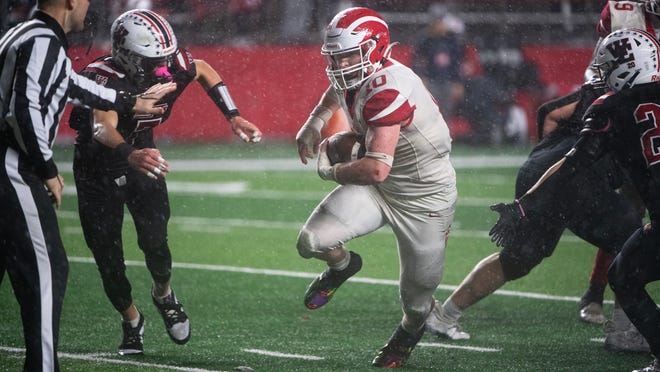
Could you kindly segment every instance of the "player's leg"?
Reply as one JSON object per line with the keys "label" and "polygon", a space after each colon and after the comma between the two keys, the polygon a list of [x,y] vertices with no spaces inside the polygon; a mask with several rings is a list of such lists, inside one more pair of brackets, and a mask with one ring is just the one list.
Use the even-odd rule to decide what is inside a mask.
{"label": "player's leg", "polygon": [[[600,247],[599,251],[605,252],[611,257],[617,254],[631,235],[641,226],[641,214],[638,208],[626,197],[622,194],[613,190],[612,186],[599,177],[597,167],[595,170],[585,169],[580,178],[580,182],[583,186],[575,191],[576,200],[572,219],[568,222],[568,226],[577,236],[594,245]],[[606,334],[605,341],[605,349],[615,351],[639,351],[649,349],[642,337],[634,329],[624,313],[615,301],[615,308],[612,314],[612,321],[606,323],[604,329]],[[602,315],[602,291],[599,287],[600,292],[594,291],[584,295],[590,300],[582,303],[580,316],[583,320],[587,315],[594,319],[598,309]],[[602,253],[598,253],[594,269],[595,275],[601,283],[607,283],[607,278],[602,278],[603,274],[607,272],[611,261],[606,258],[602,261]]]}
{"label": "player's leg", "polygon": [[608,273],[610,285],[626,314],[635,327],[643,336],[648,343],[651,352],[656,358],[660,357],[660,310],[645,288],[648,283],[660,280],[660,256],[657,249],[660,245],[660,238],[656,230],[648,225],[633,234],[622,250],[616,257]]}
{"label": "player's leg", "polygon": [[103,288],[107,297],[117,312],[121,314],[122,340],[118,348],[118,353],[122,355],[143,354],[144,318],[134,304],[132,296],[132,288],[126,273],[122,240],[122,227],[124,216],[124,202],[125,176],[117,180],[107,175],[84,171],[74,166],[74,175],[78,196],[78,207],[81,224],[86,243],[93,255],[102,280]]}
{"label": "player's leg", "polygon": [[490,255],[479,262],[445,301],[441,306],[438,302],[426,322],[427,330],[438,336],[455,340],[469,338],[469,334],[463,332],[458,324],[458,320],[468,308],[491,294],[509,281],[518,279],[525,276],[546,257],[550,256],[554,250],[564,229],[561,225],[554,225],[537,216],[533,212],[528,215],[528,221],[520,226],[514,241],[510,246],[503,247],[501,252]]}
{"label": "player's leg", "polygon": [[13,159],[5,159],[4,167],[0,167],[0,203],[3,207],[0,219],[0,251],[6,262],[7,273],[20,308],[25,341],[26,355],[24,371],[59,371],[57,352],[61,311],[66,287],[68,272],[68,263],[65,251],[60,238],[57,220],[51,201],[44,189],[42,181],[32,174],[21,174],[17,168],[16,153],[11,154],[6,149],[8,158],[13,154]]}
{"label": "player's leg", "polygon": [[372,364],[378,367],[397,367],[403,365],[424,333],[426,320],[434,306],[434,294],[443,277],[445,250],[450,230],[454,217],[455,205],[453,204],[444,209],[427,213],[414,213],[390,209],[386,214],[397,239],[400,262],[400,298],[404,315],[402,320],[387,343],[379,352]]}
{"label": "player's leg", "polygon": [[172,270],[172,263],[171,252],[167,240],[167,226],[170,215],[169,201],[166,184],[164,178],[151,179],[136,171],[129,172],[130,181],[128,185],[127,206],[134,220],[138,238],[138,245],[145,255],[145,261],[152,278],[152,299],[163,320],[170,339],[177,344],[186,344],[190,338],[190,321],[182,305],[179,301],[170,285]]}
{"label": "player's leg", "polygon": [[568,223],[568,228],[583,239],[599,248],[596,255],[592,272],[590,276],[589,287],[582,297],[579,304],[579,319],[586,322],[601,324],[606,320],[602,310],[604,290],[607,284],[607,271],[615,254],[619,251],[627,239],[641,224],[641,216],[639,210],[628,198],[614,189],[622,184],[624,178],[620,176],[621,172],[616,164],[606,156],[591,167],[583,169],[576,177],[574,182],[578,182],[581,186],[575,189],[573,217]]}
{"label": "player's leg", "polygon": [[599,248],[596,253],[594,260],[594,264],[589,279],[589,285],[579,302],[579,320],[589,323],[600,324],[605,323],[606,319],[603,313],[604,292],[607,285],[607,271],[614,257],[610,254]]}
{"label": "player's leg", "polygon": [[325,305],[333,296],[338,287],[361,269],[362,261],[361,257],[355,252],[350,252],[344,247],[344,243],[352,239],[376,230],[384,225],[384,219],[375,198],[380,198],[372,187],[345,185],[336,188],[317,206],[299,232],[297,240],[297,249],[302,258],[315,258],[328,263],[328,268],[309,285],[304,297],[304,305],[310,309],[315,309]]}

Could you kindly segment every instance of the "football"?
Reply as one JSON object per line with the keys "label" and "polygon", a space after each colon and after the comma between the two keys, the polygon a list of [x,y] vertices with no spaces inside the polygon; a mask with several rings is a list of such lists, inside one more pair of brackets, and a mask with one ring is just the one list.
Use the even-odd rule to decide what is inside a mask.
{"label": "football", "polygon": [[343,131],[334,134],[328,138],[327,149],[326,151],[332,165],[358,159],[363,157],[366,151],[364,136],[358,134],[350,131]]}

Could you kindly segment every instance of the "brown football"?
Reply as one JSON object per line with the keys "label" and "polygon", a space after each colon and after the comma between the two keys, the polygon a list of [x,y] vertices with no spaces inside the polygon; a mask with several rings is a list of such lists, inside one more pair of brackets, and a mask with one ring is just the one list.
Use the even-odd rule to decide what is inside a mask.
{"label": "brown football", "polygon": [[363,157],[366,151],[364,136],[358,134],[350,131],[343,131],[334,134],[328,138],[327,150],[327,154],[332,165],[358,159]]}

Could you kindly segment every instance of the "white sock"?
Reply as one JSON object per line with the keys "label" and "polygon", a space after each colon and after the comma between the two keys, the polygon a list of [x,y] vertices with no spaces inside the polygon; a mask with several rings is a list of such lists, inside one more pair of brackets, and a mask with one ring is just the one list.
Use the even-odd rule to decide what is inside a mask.
{"label": "white sock", "polygon": [[444,311],[444,316],[450,319],[455,322],[463,315],[463,311],[449,299],[447,299],[443,305]]}
{"label": "white sock", "polygon": [[346,251],[346,254],[344,258],[335,264],[331,265],[327,265],[332,269],[338,271],[340,271],[346,269],[350,263],[351,257],[350,251]]}
{"label": "white sock", "polygon": [[130,324],[132,328],[136,328],[138,326],[140,318],[139,313],[138,316],[136,319],[134,319],[127,322],[130,323]]}

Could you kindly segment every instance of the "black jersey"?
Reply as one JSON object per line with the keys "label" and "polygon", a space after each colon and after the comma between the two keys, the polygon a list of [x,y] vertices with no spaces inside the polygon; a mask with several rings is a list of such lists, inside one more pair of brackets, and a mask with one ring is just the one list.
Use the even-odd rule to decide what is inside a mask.
{"label": "black jersey", "polygon": [[[542,105],[539,111],[539,122],[543,121],[550,112],[577,101],[576,106],[570,117],[560,120],[556,129],[543,138],[533,149],[525,162],[521,167],[516,184],[516,196],[520,197],[537,181],[546,170],[565,155],[574,145],[584,124],[582,118],[587,110],[594,101],[605,92],[605,88],[587,83],[581,86],[577,91],[561,97]],[[615,173],[613,169],[614,165],[610,163],[608,158],[597,163],[598,174],[607,177]]]}
{"label": "black jersey", "polygon": [[586,115],[595,118],[606,124],[603,129],[605,142],[601,147],[602,151],[611,151],[629,176],[645,203],[651,220],[656,221],[660,220],[660,84],[654,82],[633,87],[617,93],[609,93],[598,98],[589,109]]}
{"label": "black jersey", "polygon": [[[196,67],[190,53],[184,50],[179,50],[176,55],[174,71],[170,71],[173,80],[177,85],[177,89],[164,97],[156,104],[166,107],[163,115],[139,114],[118,114],[118,121],[117,130],[129,144],[138,149],[145,148],[155,148],[153,136],[153,129],[167,120],[170,114],[175,101],[196,75]],[[76,151],[74,157],[74,166],[81,167],[91,170],[119,175],[129,166],[127,160],[123,158],[116,152],[93,139],[93,118],[92,111],[88,108],[79,107],[72,110],[70,118],[70,126],[77,131],[76,142]],[[137,94],[145,89],[138,87],[130,81],[119,64],[113,61],[112,57],[108,55],[99,58],[85,67],[81,74],[104,86]]]}

